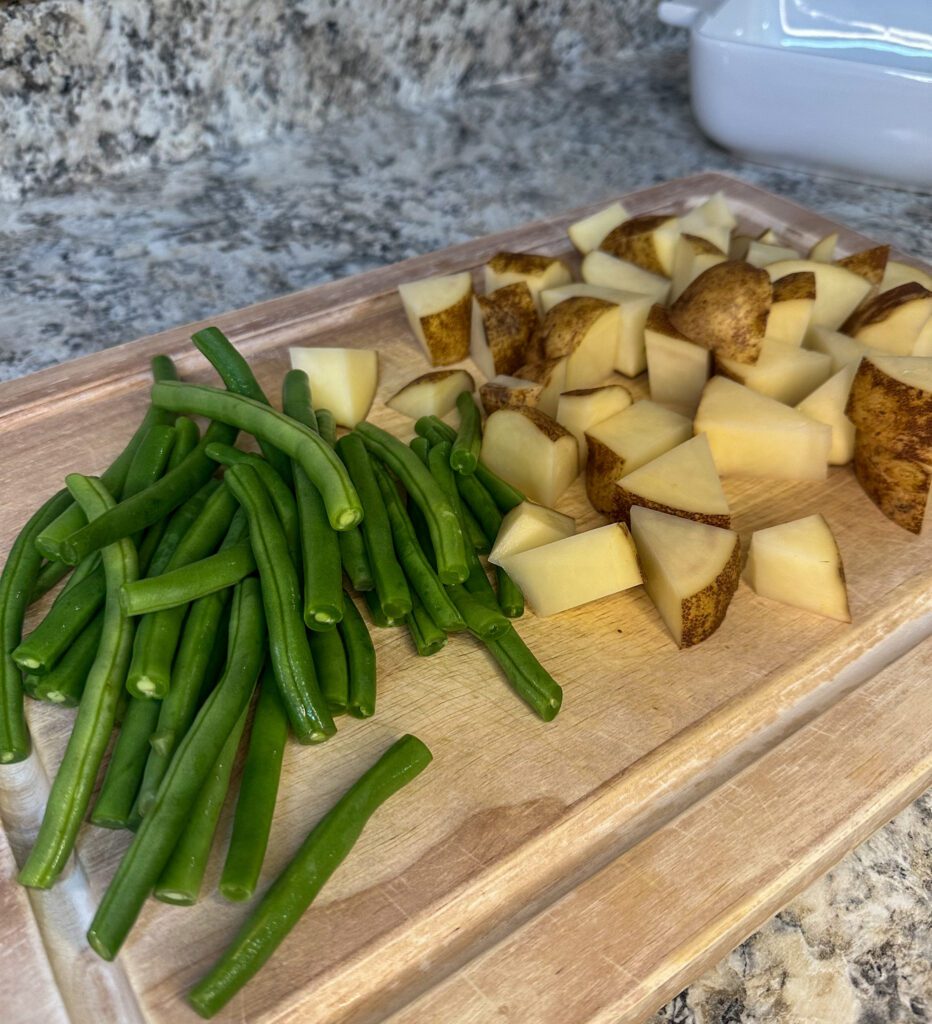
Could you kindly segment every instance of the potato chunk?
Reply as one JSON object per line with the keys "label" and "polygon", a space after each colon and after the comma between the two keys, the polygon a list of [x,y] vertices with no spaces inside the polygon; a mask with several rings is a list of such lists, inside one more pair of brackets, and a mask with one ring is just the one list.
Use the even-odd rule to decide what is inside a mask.
{"label": "potato chunk", "polygon": [[855,475],[866,495],[888,519],[909,532],[919,534],[923,529],[932,479],[932,469],[920,462],[906,457],[873,441],[869,434],[858,430],[855,438],[854,467]]}
{"label": "potato chunk", "polygon": [[480,386],[479,395],[484,411],[489,415],[496,410],[504,408],[537,407],[543,390],[543,384],[505,375],[500,375]]}
{"label": "potato chunk", "polygon": [[815,277],[810,271],[790,275],[773,282],[772,302],[766,328],[766,336],[771,339],[799,347],[802,343],[811,320],[815,302]]}
{"label": "potato chunk", "polygon": [[330,409],[339,425],[350,427],[365,419],[374,398],[378,382],[378,353],[372,349],[362,349],[327,347],[294,347],[289,350],[292,367],[307,372],[313,400],[317,407]]}
{"label": "potato chunk", "polygon": [[484,269],[485,290],[487,294],[507,285],[523,282],[528,288],[539,310],[539,296],[542,291],[572,281],[572,275],[566,264],[558,258],[536,254],[505,252],[499,252],[493,256]]}
{"label": "potato chunk", "polygon": [[745,581],[760,596],[831,618],[851,622],[843,567],[840,553],[830,527],[822,515],[817,514],[754,532],[743,577]]}
{"label": "potato chunk", "polygon": [[672,325],[667,312],[662,306],[656,305],[651,308],[645,327],[644,340],[651,399],[691,419],[698,405],[702,391],[711,373],[711,353],[705,347],[695,344]]}
{"label": "potato chunk", "polygon": [[633,217],[614,228],[600,243],[599,249],[616,258],[629,261],[651,273],[671,276],[673,272],[675,246],[681,230],[678,217],[661,214]]}
{"label": "potato chunk", "polygon": [[500,564],[523,592],[534,613],[539,616],[549,616],[612,595],[640,584],[641,577],[634,545],[629,532],[623,524],[611,524],[504,557]]}
{"label": "potato chunk", "polygon": [[651,509],[637,507],[632,510],[632,531],[643,571],[645,588],[677,645],[681,648],[692,646],[706,639],[720,627],[738,585],[740,568],[740,539],[733,531],[665,514]]}
{"label": "potato chunk", "polygon": [[559,396],[566,386],[566,375],[567,359],[563,357],[550,359],[538,359],[519,368],[516,376],[521,379],[534,382],[540,386],[535,405],[545,414],[551,417],[555,416],[558,404]]}
{"label": "potato chunk", "polygon": [[831,373],[831,359],[826,355],[767,338],[762,344],[758,360],[755,364],[749,365],[728,359],[716,357],[715,364],[717,372],[748,387],[753,390],[788,404],[796,404],[827,380]]}
{"label": "potato chunk", "polygon": [[604,420],[630,406],[632,401],[630,393],[622,384],[611,384],[600,387],[567,391],[560,395],[556,416],[557,421],[574,435],[580,448],[580,465],[585,465],[588,449],[585,437],[585,431],[595,424]]}
{"label": "potato chunk", "polygon": [[669,298],[671,283],[669,279],[649,272],[629,261],[618,259],[600,250],[595,250],[584,258],[581,268],[582,281],[595,285],[647,295],[655,302],[665,304]]}
{"label": "potato chunk", "polygon": [[768,265],[765,269],[773,282],[794,273],[811,272],[816,276],[816,298],[812,313],[812,323],[836,330],[870,293],[872,285],[859,275],[836,264],[801,259],[780,261]]}
{"label": "potato chunk", "polygon": [[874,444],[882,447],[897,455],[923,463],[932,463],[932,357],[898,357],[875,353],[862,359],[852,384],[846,412],[857,429]]}
{"label": "potato chunk", "polygon": [[898,355],[908,355],[912,352],[922,330],[932,315],[932,293],[918,284],[908,283],[876,296],[853,312],[841,327],[842,331],[868,347]]}
{"label": "potato chunk", "polygon": [[449,370],[430,371],[405,384],[396,394],[386,401],[387,406],[415,420],[423,416],[435,415],[441,418],[451,412],[455,406],[457,396],[464,390],[472,392],[475,388],[475,383],[472,377],[467,371],[461,369]]}
{"label": "potato chunk", "polygon": [[606,236],[616,227],[628,219],[630,215],[621,203],[615,202],[603,209],[570,225],[568,229],[569,238],[576,249],[583,255],[597,248]]}
{"label": "potato chunk", "polygon": [[544,359],[566,358],[566,389],[587,388],[602,384],[613,372],[620,325],[620,308],[615,304],[591,297],[575,297],[567,299],[550,309],[540,327],[538,337],[540,352]]}
{"label": "potato chunk", "polygon": [[845,411],[852,381],[857,369],[856,364],[850,364],[843,367],[823,384],[797,404],[796,409],[812,419],[830,426],[833,434],[829,457],[829,465],[845,465],[853,459],[855,440],[855,428]]}
{"label": "potato chunk", "polygon": [[447,365],[465,358],[469,354],[471,314],[472,278],[468,272],[432,278],[400,285],[398,291],[411,328],[433,365]]}
{"label": "potato chunk", "polygon": [[537,409],[502,409],[492,413],[486,421],[481,453],[482,460],[488,468],[525,493],[531,500],[546,506],[553,506],[579,473],[578,448],[574,437],[554,420]]}
{"label": "potato chunk", "polygon": [[576,526],[574,519],[553,509],[525,501],[514,507],[505,515],[488,559],[493,564],[499,565],[503,559],[519,552],[542,546],[575,534]]}
{"label": "potato chunk", "polygon": [[539,321],[536,303],[526,283],[520,281],[500,288],[488,295],[473,297],[471,320],[470,355],[482,374],[490,379],[501,374],[510,375],[529,358],[533,335]]}

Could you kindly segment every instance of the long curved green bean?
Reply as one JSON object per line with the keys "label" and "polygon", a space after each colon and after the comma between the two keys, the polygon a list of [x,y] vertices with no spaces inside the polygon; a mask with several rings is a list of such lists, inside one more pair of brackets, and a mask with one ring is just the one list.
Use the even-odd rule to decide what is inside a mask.
{"label": "long curved green bean", "polygon": [[219,885],[219,892],[228,900],[241,901],[251,898],[257,885],[268,842],[279,785],[288,729],[288,720],[278,692],[273,673],[268,665],[264,674],[252,724],[247,754],[243,770],[229,845]]}
{"label": "long curved green bean", "polygon": [[437,626],[433,619],[419,599],[415,598],[412,611],[406,618],[406,623],[417,653],[420,657],[426,657],[437,653],[445,646],[447,639],[447,634]]}
{"label": "long curved green bean", "polygon": [[121,829],[130,827],[134,803],[140,786],[150,749],[150,740],[157,724],[160,708],[158,701],[132,697],[129,701],[101,788],[90,818],[92,823],[105,828]]}
{"label": "long curved green bean", "polygon": [[115,957],[169,858],[189,819],[190,811],[230,732],[249,703],[265,654],[265,623],[258,580],[247,579],[238,585],[233,597],[227,665],[222,678],[203,705],[177,751],[158,791],[155,802],[144,818],[103,897],[87,935],[91,947],[104,959],[111,960]]}
{"label": "long curved green bean", "polygon": [[372,424],[363,422],[355,428],[371,452],[390,468],[398,478],[413,501],[418,505],[427,521],[437,560],[437,572],[442,582],[452,584],[464,581],[468,574],[466,545],[457,515],[446,496],[416,454],[401,441]]}
{"label": "long curved green bean", "polygon": [[30,742],[24,711],[22,676],[19,667],[12,658],[12,652],[21,642],[23,624],[32,586],[42,558],[36,546],[36,537],[73,502],[67,489],[54,495],[37,510],[24,527],[14,542],[0,576],[0,710],[0,764],[17,762],[29,756]]}
{"label": "long curved green bean", "polygon": [[220,815],[230,787],[230,780],[249,710],[247,705],[227,738],[206,780],[191,809],[188,827],[182,833],[154,888],[154,896],[162,902],[178,905],[192,905],[197,902]]}
{"label": "long curved green bean", "polygon": [[347,529],[360,521],[363,513],[358,497],[345,469],[333,450],[313,430],[254,400],[204,386],[168,382],[154,384],[151,398],[157,406],[180,412],[206,415],[248,432],[275,445],[299,463],[322,495],[331,525],[338,530]]}
{"label": "long curved green bean", "polygon": [[337,442],[337,451],[345,464],[362,503],[365,514],[361,527],[380,605],[388,618],[402,619],[411,609],[411,598],[405,576],[394,549],[391,529],[382,496],[366,446],[360,435],[351,432]]}
{"label": "long curved green bean", "polygon": [[222,549],[215,554],[174,570],[127,585],[121,592],[121,602],[128,615],[137,616],[180,605],[186,605],[200,598],[235,585],[255,571],[256,563],[250,541],[244,540]]}
{"label": "long curved green bean", "polygon": [[370,769],[354,783],[310,833],[293,859],[272,885],[240,930],[232,943],[209,972],[189,993],[189,1002],[202,1017],[209,1017],[219,1011],[265,963],[308,907],[337,867],[348,855],[373,813],[391,796],[419,775],[432,759],[429,749],[414,736],[406,735],[394,743]]}
{"label": "long curved green bean", "polygon": [[[342,616],[342,582],[340,541],[358,531],[358,527],[338,535],[331,528],[319,493],[299,465],[292,466],[299,523],[303,573],[304,621],[313,630],[333,629]],[[283,384],[283,412],[313,430],[318,430],[317,418],[312,407],[307,373],[300,370],[291,370],[285,376]]]}
{"label": "long curved green bean", "polygon": [[[64,561],[76,564],[89,554],[105,545],[132,534],[162,519],[196,493],[212,476],[216,465],[206,454],[207,445],[217,442],[232,444],[237,435],[236,428],[221,422],[212,422],[198,445],[176,468],[171,470],[152,486],[122,502],[103,516],[74,533],[61,544],[61,553]],[[175,382],[156,383],[153,388],[189,386]]]}
{"label": "long curved green bean", "polygon": [[[173,416],[150,405],[139,426],[122,452],[101,475],[101,479],[110,494],[117,496],[122,495],[127,474],[135,452],[151,426],[158,424],[171,425]],[[72,501],[40,534],[35,542],[43,555],[60,562],[60,543],[84,526],[87,520],[79,505]],[[158,354],[150,361],[153,380],[178,380],[177,371],[170,357]]]}
{"label": "long curved green bean", "polygon": [[383,468],[376,463],[373,467],[389,518],[395,550],[406,574],[412,590],[438,627],[445,632],[455,632],[465,629],[466,625],[422,549],[394,483]]}
{"label": "long curved green bean", "polygon": [[295,497],[290,487],[268,461],[253,453],[248,453],[227,445],[211,445],[206,452],[210,457],[225,467],[240,464],[248,464],[256,471],[268,493],[283,528],[293,560],[297,566],[300,556],[300,548],[298,515]]}
{"label": "long curved green bean", "polygon": [[52,560],[46,560],[39,568],[29,596],[29,604],[33,604],[55,587],[62,579],[72,571],[72,567],[63,562]]}
{"label": "long curved green bean", "polygon": [[336,716],[347,712],[349,701],[349,675],[346,654],[340,632],[336,629],[324,632],[310,632],[309,638],[310,647],[321,692],[332,715]]}
{"label": "long curved green bean", "polygon": [[460,426],[452,445],[450,459],[451,467],[458,473],[464,475],[473,475],[478,465],[482,436],[479,410],[471,391],[462,391],[455,401],[460,415]]}
{"label": "long curved green bean", "polygon": [[349,676],[349,700],[347,709],[350,715],[357,718],[368,718],[374,714],[376,701],[376,652],[367,626],[350,594],[344,592],[343,616],[338,627],[343,640]]}
{"label": "long curved green bean", "polygon": [[319,689],[302,614],[298,576],[289,554],[284,534],[267,493],[255,471],[248,464],[228,467],[226,474],[227,483],[244,509],[249,523],[250,542],[258,569],[268,629],[270,656],[281,696],[297,739],[304,744],[322,742],[335,732],[333,720]]}
{"label": "long curved green bean", "polygon": [[484,644],[498,664],[516,693],[545,721],[551,721],[558,714],[562,701],[562,689],[543,667],[512,627],[504,635],[492,640],[485,640]]}
{"label": "long curved green bean", "polygon": [[[143,491],[162,477],[169,463],[172,451],[177,439],[177,432],[174,426],[155,424],[150,429],[137,449],[129,468],[121,495],[121,501],[131,497]],[[138,549],[144,531],[140,530],[131,537]]]}
{"label": "long curved green bean", "polygon": [[172,685],[165,699],[161,702],[158,721],[150,740],[151,747],[133,810],[133,819],[140,819],[149,812],[174,753],[194,718],[200,699],[222,674],[226,657],[229,589],[202,598],[192,604],[186,620],[172,671]]}
{"label": "long curved green bean", "polygon": [[221,481],[216,478],[210,478],[177,509],[171,515],[159,542],[152,555],[148,569],[149,577],[155,577],[164,573],[167,569],[179,545],[202,513],[212,494],[221,487]]}
{"label": "long curved green bean", "polygon": [[24,680],[24,687],[31,691],[34,698],[72,708],[79,704],[90,669],[95,659],[103,627],[103,615],[100,611],[77,637],[51,671],[44,675],[28,677],[29,683]]}
{"label": "long curved green bean", "polygon": [[[131,541],[125,538],[101,550],[107,581],[107,599],[105,603],[103,632],[97,655],[88,676],[84,692],[61,766],[54,780],[36,841],[19,875],[21,884],[46,889],[53,884],[69,857],[92,795],[94,784],[112,731],[122,685],[131,650],[134,624],[121,610],[118,594],[123,583],[134,578],[137,571],[137,553]],[[74,474],[66,478],[67,486],[91,523],[115,504],[100,481]]]}

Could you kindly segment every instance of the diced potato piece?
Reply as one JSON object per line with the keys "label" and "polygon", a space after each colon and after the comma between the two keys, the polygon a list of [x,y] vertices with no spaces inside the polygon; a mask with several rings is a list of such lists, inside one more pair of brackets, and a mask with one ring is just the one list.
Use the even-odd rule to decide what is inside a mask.
{"label": "diced potato piece", "polygon": [[538,315],[536,303],[526,283],[519,281],[501,288],[488,295],[473,297],[471,320],[470,354],[480,371],[489,379],[501,374],[513,374],[516,369],[528,361],[534,333],[538,325]]}
{"label": "diced potato piece", "polygon": [[830,527],[822,515],[817,514],[753,532],[743,578],[759,596],[845,622],[851,621],[843,566],[840,553]]}
{"label": "diced potato piece", "polygon": [[583,255],[597,248],[606,236],[616,227],[628,219],[630,215],[621,203],[615,202],[605,208],[569,226],[568,231],[569,238],[576,249]]}
{"label": "diced potato piece", "polygon": [[909,283],[878,295],[857,309],[843,324],[841,330],[863,344],[878,350],[898,355],[909,355],[913,350],[921,331],[932,315],[932,293],[916,283]]}
{"label": "diced potato piece", "polygon": [[805,345],[808,349],[828,355],[832,362],[832,372],[836,373],[843,367],[852,363],[856,366],[869,351],[865,346],[846,335],[828,328],[813,325],[808,328],[805,339]]}
{"label": "diced potato piece", "polygon": [[836,261],[837,265],[857,274],[873,285],[880,285],[884,275],[890,252],[890,245],[881,245],[857,252]]}
{"label": "diced potato piece", "polygon": [[553,506],[578,475],[578,448],[574,437],[555,421],[537,409],[525,408],[520,410],[502,409],[492,413],[486,421],[480,457],[487,467],[527,495],[531,500],[546,506]]}
{"label": "diced potato piece", "polygon": [[544,617],[615,594],[640,584],[641,580],[634,544],[626,527],[622,523],[605,526],[505,557],[500,563],[524,594],[535,615]]}
{"label": "diced potato piece", "polygon": [[706,385],[696,414],[694,432],[707,435],[719,475],[736,474],[777,479],[825,479],[832,437],[830,428],[777,401],[723,377],[715,376]]}
{"label": "diced potato piece", "polygon": [[904,284],[911,282],[916,282],[932,292],[932,274],[926,271],[900,261],[888,260],[880,287],[880,292],[885,292]]}
{"label": "diced potato piece", "polygon": [[750,243],[744,259],[751,265],[762,269],[769,264],[784,260],[794,260],[799,258],[799,254],[795,249],[785,246],[755,240]]}
{"label": "diced potato piece", "polygon": [[537,254],[500,252],[493,256],[484,269],[485,290],[487,294],[507,285],[523,281],[529,289],[539,310],[539,295],[544,290],[568,283],[572,280],[572,275],[567,265],[557,258]]}
{"label": "diced potato piece", "polygon": [[514,507],[503,517],[501,526],[488,559],[493,564],[500,565],[503,559],[520,552],[545,545],[575,534],[576,524],[574,519],[553,509],[525,501]]}
{"label": "diced potato piece", "polygon": [[722,192],[717,192],[707,200],[679,218],[680,228],[682,232],[706,239],[723,252],[728,252],[731,233],[737,223]]}
{"label": "diced potato piece", "polygon": [[757,363],[749,366],[732,360],[716,357],[717,372],[748,387],[753,390],[791,405],[796,404],[827,380],[831,374],[831,359],[826,355],[767,338],[762,345]]}
{"label": "diced potato piece", "polygon": [[409,382],[386,402],[387,406],[415,420],[423,416],[445,416],[455,407],[457,396],[463,391],[474,391],[475,383],[472,377],[467,371],[459,369],[433,371],[420,376]]}
{"label": "diced potato piece", "polygon": [[694,280],[669,309],[669,321],[685,336],[722,356],[745,363],[755,363],[763,340],[772,299],[772,287],[767,272],[743,262],[727,261],[711,267]]}
{"label": "diced potato piece", "polygon": [[617,259],[600,250],[595,250],[587,255],[582,262],[581,275],[584,281],[591,284],[644,294],[650,296],[654,302],[665,304],[669,298],[671,283],[669,279],[649,272],[628,261]]}
{"label": "diced potato piece", "polygon": [[567,361],[565,357],[549,359],[538,359],[519,368],[517,372],[518,377],[541,385],[541,389],[537,397],[536,407],[548,416],[555,417],[560,393],[566,388],[566,371]]}
{"label": "diced potato piece", "polygon": [[730,509],[720,481],[706,436],[701,434],[673,448],[625,476],[616,483],[624,521],[629,521],[632,508],[638,506],[724,528],[731,526]]}
{"label": "diced potato piece", "polygon": [[932,470],[929,466],[891,450],[874,441],[868,433],[858,429],[856,434],[854,460],[855,476],[868,497],[886,517],[904,529],[915,534],[921,533],[924,525],[932,477]]}
{"label": "diced potato piece", "polygon": [[600,243],[599,249],[618,259],[629,261],[653,274],[672,276],[675,246],[680,233],[680,223],[678,217],[661,214],[633,217],[614,228]]}
{"label": "diced potato piece", "polygon": [[479,393],[480,400],[487,415],[501,408],[537,407],[544,386],[540,383],[506,375],[500,375],[480,386]]}
{"label": "diced potato piece", "polygon": [[585,297],[576,297],[565,300],[552,308],[545,316],[538,335],[538,341],[545,359],[566,357],[566,389],[593,387],[603,383],[613,372],[620,322],[620,310],[618,306],[600,299]]}
{"label": "diced potato piece", "polygon": [[604,420],[630,406],[632,401],[630,393],[622,384],[611,384],[595,388],[566,391],[560,395],[556,415],[557,421],[575,436],[579,446],[580,465],[585,465],[588,449],[585,437],[585,431],[595,424]]}
{"label": "diced potato piece", "polygon": [[540,297],[542,310],[544,314],[548,313],[552,308],[570,298],[583,297],[599,299],[612,303],[619,304],[627,298],[635,296],[643,298],[640,293],[626,291],[619,289],[582,282],[573,282],[543,291]]}
{"label": "diced potato piece", "polygon": [[856,428],[875,444],[903,457],[926,463],[932,463],[932,358],[891,356],[881,353],[871,353],[860,362],[852,384],[846,411]]}
{"label": "diced potato piece", "polygon": [[330,409],[338,424],[351,428],[365,418],[372,404],[378,383],[378,355],[376,350],[328,347],[293,347],[289,350],[292,367],[307,372],[314,404],[318,407]]}
{"label": "diced potato piece", "polygon": [[802,344],[811,320],[815,301],[815,276],[809,272],[788,275],[773,283],[772,302],[766,328],[766,337],[798,347]]}
{"label": "diced potato piece", "polygon": [[677,645],[681,648],[692,646],[708,638],[721,625],[739,582],[740,564],[740,539],[734,531],[669,515],[651,509],[635,507],[631,517],[632,531],[643,572],[645,588]]}
{"label": "diced potato piece", "polygon": [[807,257],[810,261],[815,261],[829,263],[833,261],[839,235],[836,231],[825,236],[815,243],[810,250]]}
{"label": "diced potato piece", "polygon": [[691,419],[698,405],[701,394],[711,371],[711,354],[709,350],[690,341],[670,323],[668,312],[662,306],[654,305],[648,317],[644,336],[651,400]]}
{"label": "diced potato piece", "polygon": [[751,245],[754,241],[766,244],[779,244],[778,237],[772,228],[767,228],[755,237],[744,235],[735,235],[731,238],[728,250],[728,259],[733,260],[744,260],[747,255]]}
{"label": "diced potato piece", "polygon": [[623,506],[615,484],[617,480],[689,438],[692,432],[690,420],[650,401],[641,400],[619,413],[590,427],[585,433],[588,446],[586,473],[587,494],[593,507],[614,519],[622,518]]}
{"label": "diced potato piece", "polygon": [[773,282],[790,274],[809,271],[816,275],[816,299],[812,314],[812,323],[837,330],[851,313],[870,293],[872,286],[860,276],[836,264],[801,259],[781,261],[767,265],[765,269]]}
{"label": "diced potato piece", "polygon": [[725,261],[726,255],[722,250],[701,236],[689,234],[682,234],[676,243],[672,278],[671,299],[676,300],[699,275],[711,267]]}
{"label": "diced potato piece", "polygon": [[832,430],[832,440],[829,458],[829,465],[845,465],[853,459],[855,440],[855,426],[847,416],[845,410],[852,382],[857,369],[857,363],[850,363],[842,368],[819,387],[797,404],[796,408],[812,419],[830,426]]}
{"label": "diced potato piece", "polygon": [[469,353],[471,316],[472,280],[469,272],[449,276],[435,277],[400,285],[398,291],[411,328],[433,365],[447,365],[466,358]]}

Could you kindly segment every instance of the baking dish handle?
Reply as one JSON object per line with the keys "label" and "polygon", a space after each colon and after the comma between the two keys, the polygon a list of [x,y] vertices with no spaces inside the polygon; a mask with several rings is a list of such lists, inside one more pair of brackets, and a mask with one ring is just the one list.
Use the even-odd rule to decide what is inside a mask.
{"label": "baking dish handle", "polygon": [[720,4],[722,0],[665,0],[659,4],[658,15],[661,21],[670,26],[685,28],[691,28],[700,16],[711,14]]}

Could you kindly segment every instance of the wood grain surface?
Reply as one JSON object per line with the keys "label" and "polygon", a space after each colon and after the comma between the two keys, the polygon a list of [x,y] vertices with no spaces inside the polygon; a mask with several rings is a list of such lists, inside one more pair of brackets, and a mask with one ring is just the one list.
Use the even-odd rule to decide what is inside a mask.
{"label": "wood grain surface", "polygon": [[[430,660],[416,659],[402,631],[376,631],[381,684],[378,713],[371,722],[342,721],[338,735],[319,749],[290,746],[262,886],[286,863],[309,829],[342,790],[399,734],[412,731],[429,745],[436,758],[427,772],[379,812],[346,862],[266,968],[217,1019],[227,1021],[375,1022],[395,1013],[420,1022],[502,1020],[552,1024],[644,1016],[812,877],[899,809],[925,782],[932,709],[915,687],[899,695],[912,717],[889,775],[863,770],[825,780],[809,803],[787,787],[772,790],[758,812],[743,783],[759,764],[782,764],[794,736],[820,735],[828,756],[847,764],[843,732],[807,732],[832,713],[854,715],[863,705],[850,703],[886,664],[932,633],[932,543],[893,527],[867,500],[846,467],[820,483],[728,479],[726,489],[739,533],[818,511],[825,515],[836,534],[849,581],[853,625],[836,623],[758,598],[742,584],[722,628],[707,642],[680,653],[641,588],[544,621],[526,615],[517,629],[565,688],[564,708],[554,724],[542,724],[513,697],[483,652],[461,636]],[[213,374],[188,342],[192,325],[75,361],[0,387],[1,552],[30,510],[74,468],[98,472],[120,448],[145,407],[148,357],[162,351],[175,355],[185,378],[208,381]],[[372,420],[409,437],[412,423],[380,404],[406,380],[428,368],[394,294],[398,283],[434,273],[477,268],[498,248],[567,254],[566,228],[574,213],[215,318],[248,356],[262,383],[276,393],[291,344],[371,346],[380,352],[380,385]],[[67,1001],[72,1021],[123,1021],[127,991],[135,993],[141,1017],[157,1023],[194,1021],[182,995],[228,941],[247,911],[216,896],[217,856],[200,904],[192,909],[149,903],[94,1006],[84,998]],[[571,933],[579,944],[606,941],[603,922],[587,934],[586,917],[569,914],[602,878],[624,879],[629,863],[651,884],[606,884],[604,911],[635,949],[640,935],[645,957],[600,974],[591,1002],[572,1003],[574,1016],[562,1016],[561,1001],[579,982],[573,969],[536,977],[547,990],[526,1004],[524,982],[514,977],[514,998],[501,1010],[501,987],[508,988],[511,936]],[[702,175],[621,197],[633,212],[684,208],[722,188],[747,229],[770,226],[801,249],[836,228],[846,253],[870,241],[780,198],[720,175]],[[684,922],[695,942],[655,941],[657,901],[685,899],[686,861],[708,842],[722,861],[721,891],[709,900],[694,892]],[[79,839],[79,873],[87,892],[60,900],[97,900],[128,843],[125,836],[87,826]],[[67,741],[70,713],[33,704],[28,710],[40,767],[53,772]],[[765,884],[773,861],[773,822],[808,810],[813,826],[774,884]],[[725,869],[734,851],[717,839],[741,810],[747,865],[731,877]],[[41,808],[42,793],[0,805],[4,826],[12,833]],[[580,479],[559,504],[585,528],[602,521],[587,504]],[[488,980],[486,1017],[462,994],[472,972]],[[858,739],[881,756],[890,746],[883,730],[863,729]],[[834,801],[849,811],[829,821],[822,808]]]}

